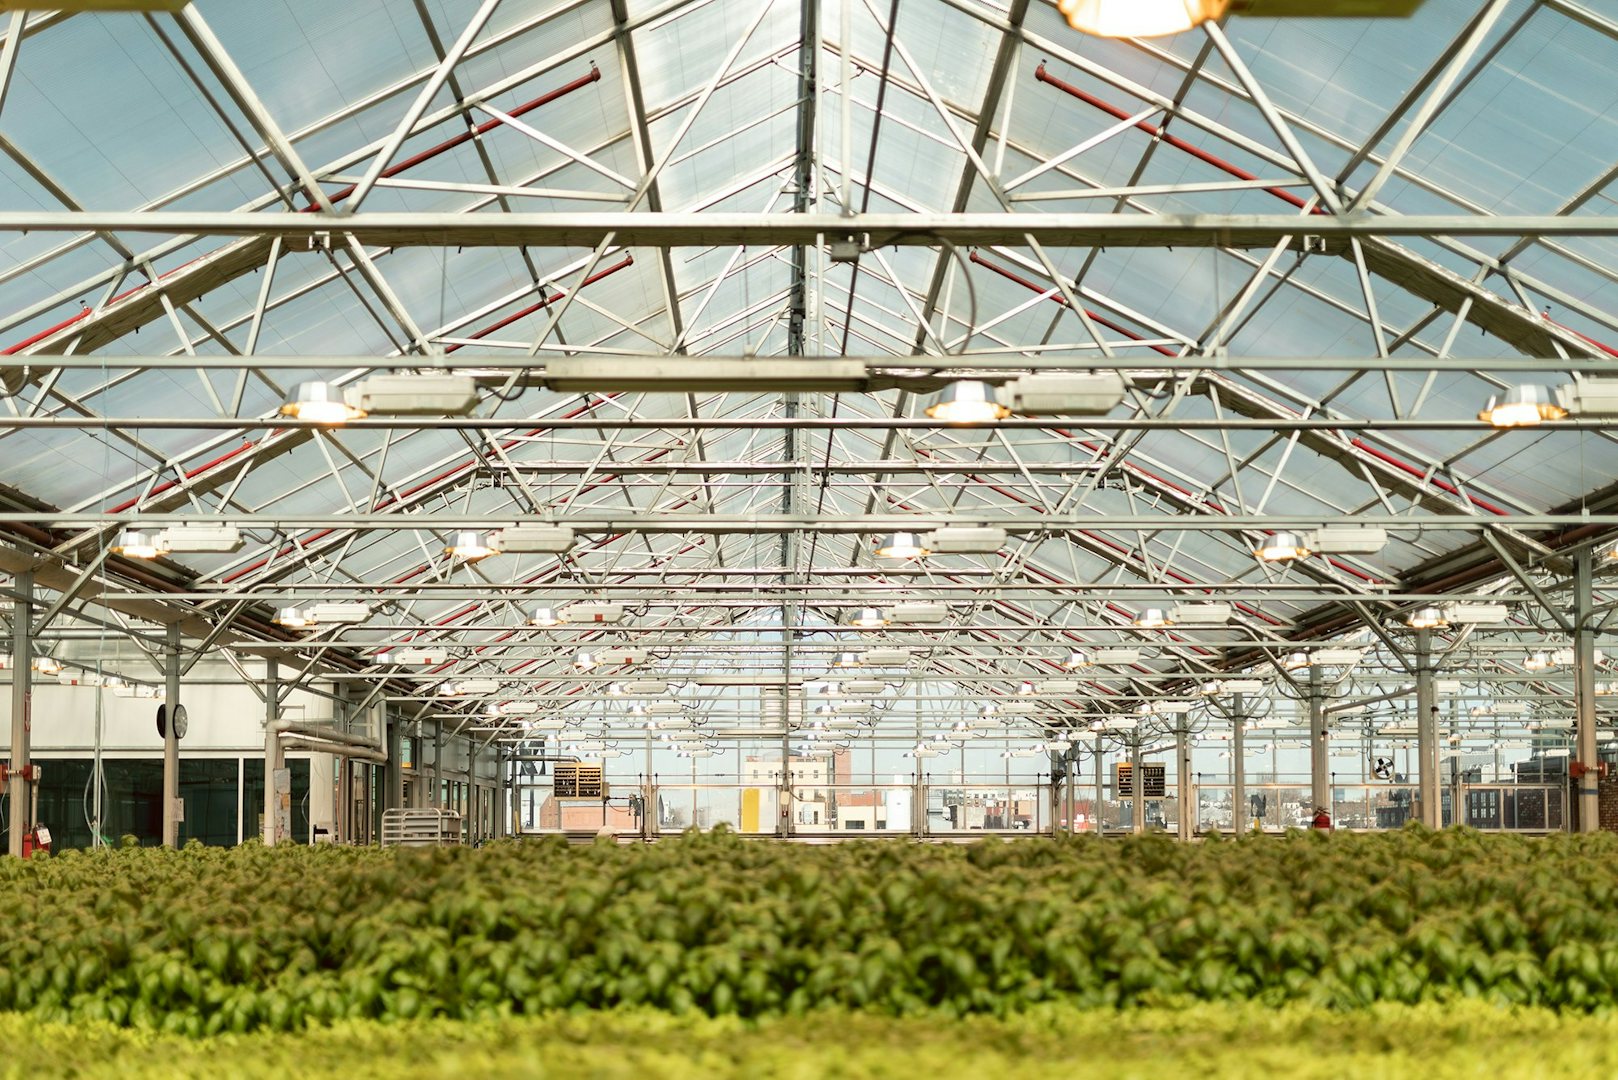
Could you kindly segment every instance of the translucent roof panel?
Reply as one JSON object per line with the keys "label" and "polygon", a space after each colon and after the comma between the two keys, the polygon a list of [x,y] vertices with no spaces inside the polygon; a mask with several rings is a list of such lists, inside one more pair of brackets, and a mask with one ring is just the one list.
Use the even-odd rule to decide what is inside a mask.
{"label": "translucent roof panel", "polygon": [[[713,649],[781,643],[789,612],[830,642],[841,607],[910,593],[954,604],[916,671],[983,683],[1055,659],[1074,638],[1140,643],[1131,619],[1143,605],[1230,595],[1237,622],[1150,641],[1139,669],[1098,675],[1097,692],[1124,698],[1157,673],[1202,672],[1227,654],[1359,624],[1344,596],[1395,622],[1400,585],[1443,569],[1466,588],[1503,588],[1480,543],[1481,522],[1512,530],[1532,562],[1563,541],[1550,512],[1606,504],[1618,446],[1594,424],[1496,432],[1477,418],[1486,401],[1521,384],[1549,391],[1618,357],[1618,241],[1609,235],[1372,235],[1315,242],[1311,224],[1349,206],[1369,215],[1611,218],[1618,176],[1617,39],[1601,14],[1559,4],[1426,3],[1412,20],[1228,19],[1223,43],[1200,31],[1148,42],[1081,38],[1050,4],[925,0],[889,7],[746,0],[502,3],[474,33],[475,0],[198,3],[181,17],[71,16],[24,40],[4,104],[0,211],[142,212],[134,224],[0,233],[0,347],[5,350],[7,497],[122,524],[143,514],[243,519],[244,549],[173,560],[172,580],[216,590],[374,589],[376,607],[354,644],[417,631],[489,641],[516,628],[515,603],[621,590],[653,627],[742,626]],[[932,423],[925,412],[940,384],[976,372],[998,385],[1034,369],[1082,371],[1092,363],[1124,370],[1126,398],[1107,415],[1015,416],[982,428]],[[458,372],[474,379],[479,402],[466,418],[371,420],[319,434],[277,414],[297,383],[323,378],[346,393],[377,371]],[[550,378],[560,356],[655,358],[665,373],[712,358],[748,359],[794,376],[839,352],[872,360],[865,380],[788,394],[781,386],[584,388]],[[1082,214],[1286,215],[1297,235],[1253,246],[1230,232],[1199,245],[1033,243],[1016,222]],[[736,223],[684,246],[623,237],[624,223],[554,242],[445,243],[442,228],[522,212],[548,224],[625,210],[687,225],[732,214]],[[462,565],[442,558],[443,531],[471,519],[573,522],[574,551]],[[1253,542],[1282,520],[1301,528],[1364,519],[1390,526],[1385,548],[1287,568],[1258,565]],[[875,555],[873,520],[1006,527],[1000,547],[903,566]],[[951,251],[928,224],[959,211],[1022,217]],[[736,239],[765,214],[822,214],[818,237]],[[914,217],[917,234],[867,236],[838,216],[861,211]],[[465,662],[565,674],[563,642],[545,638],[535,656]],[[271,221],[315,221],[312,187],[335,209],[318,227],[271,241]],[[149,227],[154,211],[228,213],[185,230]],[[416,229],[377,243],[366,222],[386,213]],[[701,666],[670,644],[665,671]]]}

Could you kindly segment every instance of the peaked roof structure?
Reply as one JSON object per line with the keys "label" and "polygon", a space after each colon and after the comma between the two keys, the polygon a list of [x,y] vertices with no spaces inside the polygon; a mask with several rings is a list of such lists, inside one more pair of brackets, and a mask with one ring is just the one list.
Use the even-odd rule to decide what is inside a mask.
{"label": "peaked roof structure", "polygon": [[[1087,39],[1033,0],[632,0],[197,3],[173,15],[36,13],[9,20],[0,57],[0,325],[6,408],[0,419],[6,571],[32,571],[59,613],[132,633],[178,621],[195,647],[285,658],[307,677],[355,681],[414,709],[439,701],[444,680],[494,683],[446,708],[489,717],[490,737],[527,738],[537,715],[600,719],[623,678],[691,682],[756,735],[727,686],[796,689],[834,676],[839,653],[887,648],[865,673],[916,709],[868,727],[914,734],[1039,679],[1015,731],[1041,737],[1276,663],[1293,649],[1363,647],[1368,688],[1416,663],[1406,616],[1430,604],[1507,603],[1494,629],[1441,636],[1484,677],[1510,677],[1523,647],[1567,639],[1576,563],[1618,532],[1618,447],[1599,410],[1601,379],[1618,373],[1617,20],[1572,0],[1428,3],[1413,20],[1241,20],[1154,42]],[[925,411],[950,382],[1116,372],[1121,395],[1113,407],[1034,408],[983,423],[943,423]],[[465,413],[383,412],[334,426],[281,413],[301,383],[354,393],[379,373],[470,376],[477,404]],[[136,559],[115,551],[120,530],[201,524],[239,528],[241,548]],[[1478,419],[1490,398],[1567,383],[1590,387],[1583,410],[1513,430]],[[539,522],[575,530],[568,550],[458,557],[455,534]],[[950,527],[1002,529],[984,549],[897,560],[876,553],[879,535]],[[1266,536],[1358,528],[1306,559],[1256,560]],[[941,620],[847,629],[854,609],[945,604]],[[532,607],[622,603],[617,622],[530,625]],[[275,621],[281,607],[359,602],[362,612],[296,629]],[[1122,663],[1064,674],[1069,652],[1142,649]],[[580,671],[578,650],[622,648],[646,655]],[[1144,611],[1216,605],[1153,628]],[[401,647],[442,654],[423,666],[399,663]]]}

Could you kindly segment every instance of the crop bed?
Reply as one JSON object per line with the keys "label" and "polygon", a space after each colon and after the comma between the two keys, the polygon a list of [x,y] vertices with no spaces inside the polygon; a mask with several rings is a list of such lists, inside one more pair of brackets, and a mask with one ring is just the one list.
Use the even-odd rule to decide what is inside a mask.
{"label": "crop bed", "polygon": [[1489,1078],[1493,1080],[1571,1080],[1618,1075],[1618,1017],[1458,1002],[1444,1005],[1388,1006],[1338,1013],[1310,1006],[1266,1007],[1254,1003],[1194,1005],[1184,1009],[1086,1010],[1044,1005],[1007,1017],[901,1018],[835,1011],[756,1020],[683,1016],[646,1009],[468,1021],[347,1021],[299,1032],[261,1032],[196,1039],[100,1024],[62,1025],[0,1015],[0,1035],[8,1049],[2,1077],[74,1076],[86,1080],[241,1080],[328,1077],[350,1080],[469,1077],[715,1080],[759,1078],[910,1080],[922,1076],[1056,1080],[1194,1076],[1222,1080],[1275,1076],[1293,1080]]}
{"label": "crop bed", "polygon": [[1118,841],[1034,838],[957,847],[886,841],[803,848],[698,834],[648,846],[570,848],[556,840],[415,851],[313,847],[111,851],[0,863],[0,910],[7,911],[7,963],[0,971],[0,1008],[48,1021],[95,1021],[190,1036],[301,1028],[347,1020],[480,1019],[621,1007],[691,1015],[792,1016],[830,1008],[893,1016],[1007,1015],[1051,1005],[1076,1010],[1215,1002],[1297,1003],[1335,1009],[1473,998],[1504,1004],[1588,1010],[1618,1001],[1618,836],[1523,838],[1411,831],[1391,835],[1259,837],[1185,845],[1154,837]]}

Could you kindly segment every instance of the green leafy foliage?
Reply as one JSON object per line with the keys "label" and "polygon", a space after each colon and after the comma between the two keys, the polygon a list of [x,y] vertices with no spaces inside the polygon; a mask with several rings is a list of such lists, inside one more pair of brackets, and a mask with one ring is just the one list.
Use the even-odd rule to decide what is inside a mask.
{"label": "green leafy foliage", "polygon": [[1509,837],[1416,831],[1379,835],[1251,837],[1220,844],[1180,844],[1159,836],[1101,842],[1089,837],[932,846],[890,841],[798,847],[697,833],[654,845],[569,847],[555,838],[468,849],[387,850],[316,847],[108,851],[0,863],[0,901],[7,913],[8,962],[0,971],[0,1008],[54,1021],[90,1020],[189,1036],[294,1028],[356,1020],[490,1019],[563,1010],[639,1007],[684,1014],[790,1017],[829,1007],[894,1015],[1008,1014],[1052,1003],[1082,1009],[1214,1001],[1298,1002],[1333,1008],[1465,999],[1586,1011],[1618,1002],[1618,836]]}
{"label": "green leafy foliage", "polygon": [[1045,1004],[1005,1017],[894,1017],[835,1010],[755,1020],[628,1009],[481,1020],[347,1021],[292,1033],[262,1032],[197,1039],[102,1024],[61,1025],[0,1015],[0,1037],[8,1047],[5,1077],[67,1076],[113,1080],[248,1080],[314,1076],[390,1080],[412,1077],[588,1077],[592,1080],[752,1080],[759,1077],[909,1080],[921,1076],[1024,1079],[1187,1077],[1245,1080],[1260,1075],[1302,1080],[1383,1077],[1572,1079],[1618,1075],[1618,1014],[1571,1014],[1473,1002],[1408,1006],[1385,1005],[1343,1013],[1307,1006],[1269,1007],[1248,1003],[1105,1012]]}

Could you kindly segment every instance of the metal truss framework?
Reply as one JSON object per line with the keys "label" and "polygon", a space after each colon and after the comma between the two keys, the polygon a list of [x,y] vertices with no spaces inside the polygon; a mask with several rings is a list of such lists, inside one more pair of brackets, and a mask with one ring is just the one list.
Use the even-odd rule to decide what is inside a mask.
{"label": "metal truss framework", "polygon": [[[1529,701],[1535,719],[1578,713],[1581,758],[1594,759],[1593,641],[1618,609],[1596,557],[1618,534],[1610,425],[1584,418],[1502,433],[1474,418],[1491,392],[1618,373],[1618,314],[1601,301],[1618,282],[1618,219],[1598,214],[1618,166],[1582,178],[1532,214],[1447,183],[1432,145],[1526,34],[1580,34],[1618,53],[1618,25],[1575,3],[1478,2],[1425,23],[1430,49],[1370,132],[1333,128],[1294,94],[1239,23],[1171,47],[1141,42],[1079,47],[1045,3],[938,0],[888,26],[883,5],[757,0],[561,2],[536,11],[490,0],[448,26],[424,2],[386,16],[433,58],[319,116],[280,116],[227,13],[209,3],[125,23],[188,93],[173,122],[205,121],[222,133],[203,170],[125,207],[98,205],[63,161],[12,126],[36,41],[85,31],[96,16],[14,18],[0,52],[0,149],[29,207],[0,206],[3,366],[4,566],[35,644],[82,663],[52,624],[112,626],[163,660],[160,624],[179,626],[189,653],[280,661],[292,685],[356,685],[399,708],[523,742],[533,712],[486,724],[484,706],[527,700],[544,714],[598,720],[619,707],[605,688],[629,674],[575,671],[577,649],[621,643],[650,650],[633,677],[802,693],[848,649],[908,647],[910,658],[873,673],[918,719],[869,725],[865,738],[908,737],[1060,670],[1069,650],[1138,646],[1142,653],[1012,717],[1017,737],[1046,738],[1237,673],[1262,672],[1272,694],[1372,698],[1435,672],[1464,671],[1468,696]],[[963,428],[927,418],[927,396],[951,380],[1077,370],[1124,371],[1127,398],[1108,417],[1028,417]],[[380,370],[473,374],[481,403],[467,418],[370,418],[337,429],[282,419],[275,408],[305,378],[347,387]],[[250,541],[240,552],[137,563],[107,550],[121,526],[236,523]],[[566,555],[457,560],[444,553],[452,531],[536,521],[573,525],[580,540]],[[1347,522],[1388,531],[1382,552],[1264,565],[1251,552],[1267,533]],[[1005,528],[1000,551],[900,563],[873,555],[870,536],[953,524]],[[670,362],[657,388],[551,389],[547,365],[583,357],[598,365]],[[1416,634],[1403,627],[1410,610],[1454,601],[1509,604],[1501,624]],[[613,627],[526,626],[530,604],[621,600],[632,617]],[[365,620],[299,634],[274,623],[278,605],[324,599],[363,600]],[[928,600],[949,604],[944,623],[850,631],[849,608]],[[1201,600],[1232,604],[1227,625],[1142,630],[1143,609]],[[1359,664],[1300,684],[1280,663],[1293,650],[1363,646]],[[1519,662],[1539,645],[1579,645],[1575,695]],[[767,378],[727,386],[704,374],[720,356],[767,361]],[[397,645],[443,648],[447,661],[414,671],[380,658]],[[446,701],[432,687],[473,677],[499,685],[474,703]],[[859,378],[830,373],[832,358],[860,357]]]}

